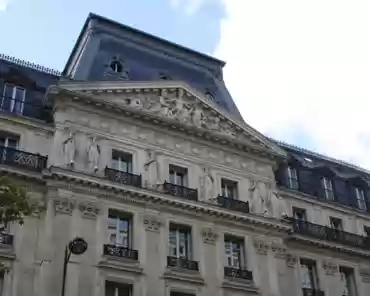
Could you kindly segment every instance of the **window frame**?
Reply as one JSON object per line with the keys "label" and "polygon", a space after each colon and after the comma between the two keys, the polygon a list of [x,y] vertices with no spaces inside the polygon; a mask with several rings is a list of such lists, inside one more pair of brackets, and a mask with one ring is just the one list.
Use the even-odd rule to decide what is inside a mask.
{"label": "window frame", "polygon": [[[169,181],[171,184],[183,187],[188,187],[188,170],[187,168],[171,164],[170,164],[168,168],[169,177]],[[178,182],[180,179],[180,185],[179,182]]]}
{"label": "window frame", "polygon": [[[302,258],[301,258],[299,262],[300,279],[301,283],[301,287],[304,289],[309,289],[318,290],[319,288],[319,282],[317,266],[316,262],[313,260]],[[307,267],[307,271],[312,273],[307,275],[309,276],[304,276],[303,271],[303,266]],[[307,285],[308,282],[310,282],[311,286]],[[309,277],[309,281],[305,281],[308,279]]]}
{"label": "window frame", "polygon": [[[221,196],[227,198],[238,200],[238,182],[230,180],[225,178],[221,178]],[[232,192],[231,196],[229,196],[228,192]]]}
{"label": "window frame", "polygon": [[[169,256],[171,257],[189,260],[192,260],[193,255],[192,248],[192,230],[190,226],[174,223],[170,223],[169,228],[168,240]],[[172,243],[173,233],[175,238],[175,247]],[[184,241],[185,242],[181,243],[181,235],[184,234]],[[184,252],[181,252],[181,247],[183,248]],[[172,251],[175,250],[175,253]]]}
{"label": "window frame", "polygon": [[[348,290],[348,294],[346,294],[342,293],[343,296],[355,296],[357,295],[357,291],[355,275],[354,271],[352,268],[342,267],[344,266],[339,266],[339,271],[341,284],[344,284],[343,288]],[[345,283],[343,283],[343,275],[345,278]]]}
{"label": "window frame", "polygon": [[[224,240],[224,254],[225,262],[226,262],[225,266],[237,269],[246,269],[247,263],[246,257],[245,242],[244,238],[232,236],[230,235],[225,235]],[[236,246],[236,249],[233,247]],[[227,251],[230,250],[229,252]]]}
{"label": "window frame", "polygon": [[[307,210],[302,208],[294,207],[293,205],[292,210],[293,218],[297,220],[306,222],[308,221],[307,216]],[[296,217],[296,214],[300,214],[299,213],[304,215],[301,216],[304,216],[304,219],[299,219],[301,218]]]}
{"label": "window frame", "polygon": [[[131,249],[133,246],[133,218],[132,214],[113,209],[110,209],[108,214],[107,229],[108,236],[107,241],[108,239],[109,244],[120,247],[129,248]],[[120,226],[122,221],[126,222],[127,228],[121,230]],[[116,239],[113,244],[110,237],[114,234]],[[114,228],[109,227],[114,224],[109,223],[114,220],[116,221]],[[120,243],[120,236],[124,241],[126,238],[126,245],[124,242]],[[126,235],[121,235],[126,232]]]}
{"label": "window frame", "polygon": [[[121,172],[129,173],[132,174],[133,172],[133,154],[127,152],[114,149],[112,149],[111,162],[111,168]],[[123,164],[126,163],[126,170],[123,169]],[[118,158],[116,161],[115,157],[117,154]],[[125,157],[128,160],[130,161],[125,161]]]}
{"label": "window frame", "polygon": [[[26,95],[27,89],[23,87],[10,83],[6,82],[4,85],[1,103],[1,109],[4,110],[9,111],[9,112],[21,115],[23,114],[24,106]],[[18,112],[14,112],[15,105],[16,107],[17,105],[16,96],[17,90],[23,90],[22,99],[20,100],[21,104],[20,111]],[[9,99],[11,100],[9,109],[3,108],[4,101],[8,99]],[[10,98],[6,97],[7,89],[8,87],[12,89],[12,94]]]}
{"label": "window frame", "polygon": [[367,211],[367,203],[366,199],[365,192],[361,187],[357,186],[356,185],[355,190],[356,204],[357,208],[363,211]]}
{"label": "window frame", "polygon": [[[287,181],[289,189],[295,190],[299,190],[299,186],[298,171],[295,167],[289,165],[288,167],[287,165]],[[292,186],[295,185],[296,187]],[[294,171],[294,175],[293,173]]]}
{"label": "window frame", "polygon": [[[336,230],[338,231],[342,231],[344,230],[343,219],[335,217],[330,216],[329,219],[330,226],[331,228]],[[332,223],[338,222],[338,224],[339,228],[335,227],[335,224]]]}
{"label": "window frame", "polygon": [[[125,294],[123,295],[119,293],[118,289],[127,289],[128,291],[128,296],[132,296],[133,294],[133,287],[131,284],[127,284],[119,282],[112,281],[110,280],[106,280],[105,283],[105,296],[117,296],[115,295],[122,296],[127,296]],[[107,292],[108,285],[112,285],[113,291],[113,295],[108,295],[108,290]]]}
{"label": "window frame", "polygon": [[324,192],[324,194],[325,200],[330,201],[335,201],[335,197],[333,184],[332,179],[326,176],[322,176],[321,179],[321,185]]}

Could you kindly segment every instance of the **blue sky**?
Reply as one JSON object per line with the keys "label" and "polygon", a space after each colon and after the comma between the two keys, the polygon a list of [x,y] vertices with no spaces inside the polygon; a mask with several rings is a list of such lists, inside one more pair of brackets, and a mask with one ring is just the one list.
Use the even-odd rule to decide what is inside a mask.
{"label": "blue sky", "polygon": [[337,158],[345,160],[370,169],[370,88],[370,39],[365,37],[369,35],[370,21],[370,0],[314,0],[308,1],[286,0],[110,0],[103,1],[69,0],[60,1],[39,0],[0,0],[0,52],[56,69],[61,71],[89,12],[93,12],[202,52],[210,54],[227,62],[223,72],[227,86],[246,122],[263,133],[278,139]]}
{"label": "blue sky", "polygon": [[145,31],[206,53],[213,53],[219,39],[219,22],[224,13],[221,4],[216,1],[214,5],[207,5],[207,9],[203,9],[192,15],[176,6],[176,2],[165,0],[108,0],[104,1],[90,0],[74,1],[68,0],[60,1],[38,0],[11,0],[4,11],[0,12],[0,32],[2,41],[0,45],[0,52],[57,69],[62,69],[86,18],[90,11]]}

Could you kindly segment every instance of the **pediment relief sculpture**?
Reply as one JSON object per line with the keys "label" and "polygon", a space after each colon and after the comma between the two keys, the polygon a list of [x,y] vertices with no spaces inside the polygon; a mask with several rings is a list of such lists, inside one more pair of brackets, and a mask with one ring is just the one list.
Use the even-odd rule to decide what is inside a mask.
{"label": "pediment relief sculpture", "polygon": [[[273,154],[285,157],[285,152],[246,124],[238,121],[233,118],[225,111],[220,109],[217,105],[210,101],[201,94],[181,82],[167,81],[159,83],[145,83],[121,84],[114,82],[109,82],[96,84],[86,83],[61,83],[59,87],[62,90],[69,90],[82,95],[81,98],[85,99],[91,103],[93,100],[116,106],[121,109],[144,115],[150,115],[158,118],[158,122],[163,121],[170,123],[183,125],[189,128],[194,128],[194,134],[199,130],[200,134],[207,137],[215,138],[222,142],[232,141],[259,151],[270,152]],[[59,94],[57,89],[50,92],[54,94]]]}

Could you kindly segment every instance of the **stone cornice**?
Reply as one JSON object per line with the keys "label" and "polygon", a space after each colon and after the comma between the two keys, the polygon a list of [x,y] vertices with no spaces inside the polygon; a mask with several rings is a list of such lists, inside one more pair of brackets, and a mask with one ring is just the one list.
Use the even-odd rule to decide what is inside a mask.
{"label": "stone cornice", "polygon": [[[125,83],[121,82],[117,83],[113,82],[106,83],[102,82],[98,83],[61,83],[60,86],[52,88],[49,93],[56,96],[63,94],[71,99],[87,104],[95,105],[100,108],[104,107],[112,112],[121,112],[128,116],[132,116],[148,122],[164,126],[199,137],[205,138],[226,145],[232,145],[243,151],[261,155],[267,158],[286,158],[286,153],[276,145],[268,141],[263,135],[244,123],[236,120],[215,104],[206,100],[196,91],[184,83],[173,81],[165,82],[149,82]],[[145,95],[155,93],[160,94],[163,90],[171,92],[180,91],[184,93],[183,97],[192,97],[193,103],[202,105],[201,110],[210,112],[216,116],[218,121],[222,119],[223,125],[227,126],[228,131],[216,133],[210,129],[201,127],[197,127],[183,123],[178,120],[156,115],[139,105],[139,107],[124,103],[122,99],[120,104],[109,101],[99,98],[102,94],[131,95],[126,99],[133,100],[140,100],[133,97],[139,94]],[[238,135],[230,136],[236,132]]]}
{"label": "stone cornice", "polygon": [[288,241],[294,241],[298,243],[302,243],[306,245],[308,244],[319,248],[323,248],[328,249],[339,252],[344,253],[351,255],[370,258],[370,251],[364,250],[358,248],[354,248],[343,245],[330,242],[326,241],[319,240],[312,238],[300,235],[295,233],[291,233],[290,238],[289,236]]}
{"label": "stone cornice", "polygon": [[32,128],[37,130],[41,132],[49,133],[53,133],[54,129],[54,126],[45,122],[34,118],[22,116],[18,116],[10,113],[6,113],[0,112],[0,119],[4,121],[8,121],[11,124],[16,124],[27,127],[28,128]]}
{"label": "stone cornice", "polygon": [[162,194],[160,192],[113,183],[104,178],[100,178],[61,168],[52,167],[44,172],[44,177],[51,182],[52,180],[66,183],[70,186],[77,185],[85,187],[90,191],[94,189],[104,191],[105,195],[113,192],[116,197],[120,194],[125,195],[125,199],[129,199],[133,202],[138,203],[146,203],[157,204],[161,206],[169,206],[175,209],[180,209],[183,211],[188,211],[198,215],[206,215],[224,220],[228,223],[232,221],[246,225],[252,225],[260,228],[265,231],[285,233],[287,234],[292,227],[275,219],[256,215],[251,213],[245,214],[226,209],[221,208],[215,205],[198,201],[192,201]]}

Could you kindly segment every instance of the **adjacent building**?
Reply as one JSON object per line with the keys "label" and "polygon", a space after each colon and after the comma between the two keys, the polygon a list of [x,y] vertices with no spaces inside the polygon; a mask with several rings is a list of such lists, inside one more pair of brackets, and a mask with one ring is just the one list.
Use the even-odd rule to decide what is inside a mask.
{"label": "adjacent building", "polygon": [[355,166],[268,138],[244,122],[223,81],[222,74],[224,62],[95,15],[90,14],[62,73],[5,56],[0,56],[0,87],[1,101],[0,124],[0,172],[25,184],[30,195],[40,206],[40,210],[27,220],[24,226],[13,225],[1,234],[0,243],[1,296],[61,296],[65,247],[74,237],[82,237],[89,245],[84,255],[71,255],[66,275],[65,295],[72,296],[181,296],[229,296],[250,295],[273,296],[367,296],[370,292],[370,205],[370,173]]}

